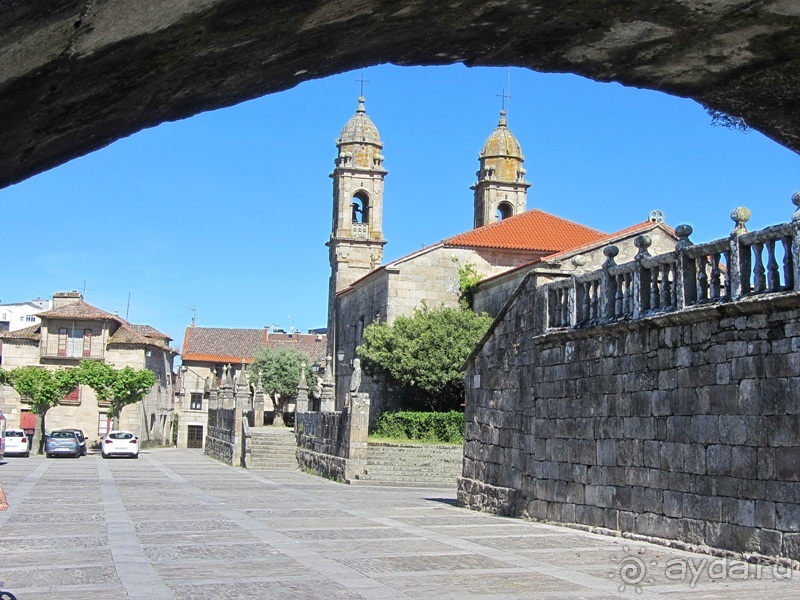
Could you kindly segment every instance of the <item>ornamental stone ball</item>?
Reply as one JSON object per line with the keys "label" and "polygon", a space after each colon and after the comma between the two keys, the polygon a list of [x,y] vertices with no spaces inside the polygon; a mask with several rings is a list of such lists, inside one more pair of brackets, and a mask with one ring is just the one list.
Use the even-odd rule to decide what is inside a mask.
{"label": "ornamental stone ball", "polygon": [[612,259],[616,257],[619,253],[619,248],[614,245],[608,245],[603,250],[603,254],[608,258]]}
{"label": "ornamental stone ball", "polygon": [[576,254],[571,260],[571,263],[576,267],[581,267],[587,264],[587,260],[586,257],[580,254]]}
{"label": "ornamental stone ball", "polygon": [[740,235],[747,232],[745,224],[751,217],[751,211],[745,207],[741,206],[734,209],[731,213],[731,218],[736,224],[731,234]]}
{"label": "ornamental stone ball", "polygon": [[676,245],[676,249],[680,249],[693,245],[689,238],[689,237],[693,232],[693,226],[686,224],[681,224],[676,227],[674,231],[676,235],[679,239]]}

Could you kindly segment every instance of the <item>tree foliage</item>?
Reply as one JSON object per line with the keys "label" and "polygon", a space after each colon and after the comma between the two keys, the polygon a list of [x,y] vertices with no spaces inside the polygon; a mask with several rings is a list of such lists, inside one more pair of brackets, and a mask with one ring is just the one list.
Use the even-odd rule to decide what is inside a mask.
{"label": "tree foliage", "polygon": [[410,409],[435,411],[459,409],[463,400],[463,373],[460,368],[469,354],[488,329],[492,320],[487,314],[478,315],[468,310],[444,307],[433,309],[424,306],[409,317],[398,317],[392,325],[384,323],[373,323],[364,329],[362,345],[357,348],[357,355],[361,358],[363,367],[367,375],[384,374],[389,382],[401,389],[405,407]]}
{"label": "tree foliage", "polygon": [[92,388],[99,402],[108,402],[110,406],[107,415],[114,420],[114,427],[118,429],[120,412],[126,406],[140,401],[156,382],[154,373],[146,369],[134,369],[128,366],[121,369],[115,369],[106,363],[87,360],[83,360],[77,370],[80,382]]}
{"label": "tree foliage", "polygon": [[478,284],[483,279],[483,275],[478,272],[476,266],[472,263],[467,262],[462,265],[457,257],[453,255],[452,260],[457,266],[458,270],[458,280],[460,293],[459,302],[460,306],[465,309],[472,309],[473,303],[474,291]]}
{"label": "tree foliage", "polygon": [[[265,347],[257,353],[252,364],[247,367],[248,380],[255,386],[260,374],[263,390],[271,397],[274,404],[275,414],[274,425],[283,425],[283,412],[285,401],[297,396],[303,362],[309,367],[311,362],[308,356],[293,348],[275,348]],[[313,381],[309,371],[307,375],[307,381]]]}
{"label": "tree foliage", "polygon": [[45,415],[53,407],[58,405],[62,399],[78,385],[79,381],[77,369],[64,369],[60,368],[52,371],[40,366],[23,366],[4,372],[2,376],[3,381],[14,388],[21,397],[29,403],[31,412],[37,415],[37,425],[33,443],[38,453],[42,453],[42,433],[45,427]]}

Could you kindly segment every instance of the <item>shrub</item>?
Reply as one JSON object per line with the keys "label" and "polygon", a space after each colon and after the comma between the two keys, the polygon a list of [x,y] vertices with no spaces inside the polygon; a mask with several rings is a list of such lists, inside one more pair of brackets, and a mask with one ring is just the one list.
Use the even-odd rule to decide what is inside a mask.
{"label": "shrub", "polygon": [[464,414],[457,411],[447,412],[385,412],[378,416],[373,436],[421,441],[459,444],[463,442]]}

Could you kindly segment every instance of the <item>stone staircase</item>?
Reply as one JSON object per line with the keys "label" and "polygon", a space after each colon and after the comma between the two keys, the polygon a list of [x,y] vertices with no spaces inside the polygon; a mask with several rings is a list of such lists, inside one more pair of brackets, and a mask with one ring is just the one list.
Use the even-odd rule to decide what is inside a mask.
{"label": "stone staircase", "polygon": [[463,452],[463,447],[458,445],[394,444],[382,443],[369,443],[366,472],[349,481],[350,484],[414,487],[455,487],[457,478],[461,475]]}
{"label": "stone staircase", "polygon": [[269,427],[250,428],[251,440],[251,454],[247,469],[258,470],[298,470],[298,465],[296,458],[296,440],[293,429],[289,428]]}

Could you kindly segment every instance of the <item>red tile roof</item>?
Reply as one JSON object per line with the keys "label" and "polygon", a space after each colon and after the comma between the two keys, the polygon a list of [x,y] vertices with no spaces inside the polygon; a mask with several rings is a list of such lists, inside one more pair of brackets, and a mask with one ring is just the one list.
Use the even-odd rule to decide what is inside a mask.
{"label": "red tile roof", "polygon": [[221,328],[187,327],[185,333],[182,355],[182,361],[195,361],[240,364],[243,360],[249,364],[258,351],[266,345],[268,332],[267,328],[257,329],[239,329]]}
{"label": "red tile roof", "polygon": [[326,335],[292,333],[269,333],[267,329],[239,329],[217,328],[187,327],[185,335],[181,361],[191,361],[238,364],[244,363],[251,364],[257,352],[266,346],[273,348],[281,348],[292,347],[306,354],[314,362],[324,361],[327,341]]}
{"label": "red tile roof", "polygon": [[534,209],[443,240],[445,246],[475,247],[547,252],[552,253],[591,243],[605,237],[605,233],[553,215],[538,209]]}
{"label": "red tile roof", "polygon": [[101,310],[89,304],[82,300],[78,300],[52,310],[41,312],[35,315],[40,318],[73,319],[104,320],[109,319],[124,322],[118,315],[114,315]]}
{"label": "red tile roof", "polygon": [[25,339],[34,341],[38,341],[42,338],[40,333],[41,325],[37,324],[32,326],[10,332],[6,331],[4,332],[0,332],[0,339]]}
{"label": "red tile roof", "polygon": [[281,333],[269,333],[268,348],[294,348],[307,355],[312,362],[323,364],[325,359],[327,342],[327,337],[323,334],[305,334],[295,333],[291,334]]}

